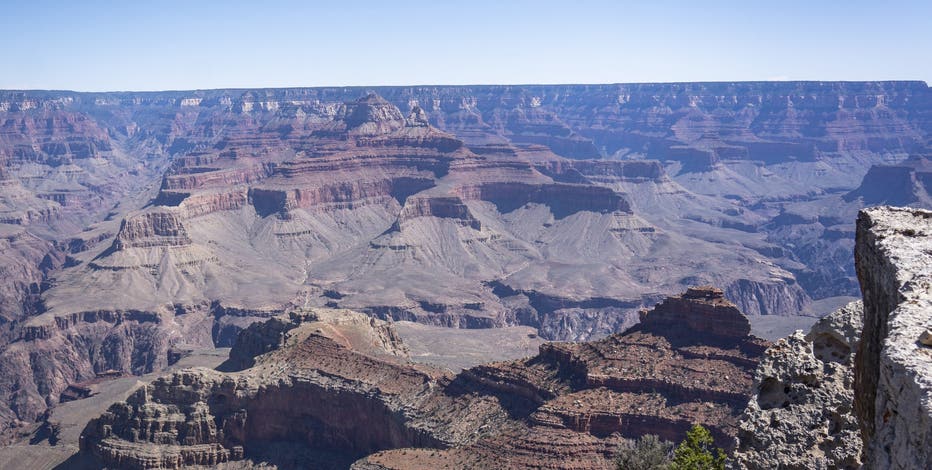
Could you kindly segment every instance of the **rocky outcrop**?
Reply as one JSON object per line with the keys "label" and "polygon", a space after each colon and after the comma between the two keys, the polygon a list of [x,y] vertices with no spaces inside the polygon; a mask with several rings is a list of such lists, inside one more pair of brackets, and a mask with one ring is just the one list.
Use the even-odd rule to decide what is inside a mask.
{"label": "rocky outcrop", "polygon": [[854,357],[861,334],[862,303],[858,300],[821,319],[805,336],[799,331],[777,342],[765,352],[754,378],[754,394],[739,421],[738,442],[731,465],[737,469],[769,469],[806,470],[816,468],[861,469],[862,448],[858,421],[853,408]]}
{"label": "rocky outcrop", "polygon": [[872,166],[865,176],[858,188],[844,196],[845,201],[850,201],[860,198],[865,205],[876,205],[881,204],[901,206],[907,206],[932,207],[932,197],[929,190],[932,189],[932,163],[927,155],[913,155],[911,158],[897,165],[878,165]]}
{"label": "rocky outcrop", "polygon": [[860,421],[866,456],[865,464],[871,468],[922,468],[932,466],[932,349],[922,339],[927,333],[932,302],[929,292],[932,281],[929,271],[932,261],[932,212],[914,209],[880,207],[862,211],[859,216],[855,262],[864,297],[864,327],[855,362],[855,407]]}
{"label": "rocky outcrop", "polygon": [[149,211],[123,220],[118,233],[111,248],[115,251],[123,250],[129,248],[144,248],[164,246],[184,246],[192,243],[180,219],[176,214],[166,211]]}
{"label": "rocky outcrop", "polygon": [[755,378],[756,392],[741,420],[734,468],[860,468],[863,459],[864,468],[926,468],[932,461],[929,452],[932,423],[930,378],[932,374],[932,353],[928,352],[928,288],[931,283],[928,274],[932,212],[916,209],[881,207],[863,210],[858,217],[855,262],[864,302],[853,303],[818,322],[805,337],[799,331],[769,348]]}
{"label": "rocky outcrop", "polygon": [[[701,336],[707,340],[723,339],[731,341],[740,340],[750,335],[750,325],[746,317],[732,303],[725,299],[724,293],[719,289],[709,286],[689,288],[686,293],[665,299],[650,311],[642,311],[640,317],[641,329],[659,334],[664,331],[679,329]],[[683,315],[683,311],[689,311],[690,315]]]}
{"label": "rocky outcrop", "polygon": [[405,205],[399,216],[398,223],[402,223],[407,220],[420,217],[434,217],[457,220],[464,225],[477,230],[481,229],[481,222],[477,220],[460,198],[448,196],[441,197],[413,197],[409,198],[405,201]]}
{"label": "rocky outcrop", "polygon": [[[411,407],[415,398],[429,393],[443,374],[404,363],[404,350],[389,326],[354,312],[334,310],[296,312],[243,332],[244,343],[230,359],[235,362],[248,358],[253,367],[240,373],[224,374],[205,369],[184,370],[137,390],[126,402],[113,405],[107,413],[90,423],[82,434],[81,447],[105,464],[128,468],[177,468],[193,465],[213,465],[250,456],[249,451],[264,442],[292,442],[351,456],[367,454],[380,449],[399,447],[443,447],[456,433],[433,431],[426,420],[418,422],[423,411]],[[449,412],[470,424],[497,418],[475,406],[469,419],[456,411]],[[248,357],[256,352],[264,352],[262,356]]]}
{"label": "rocky outcrop", "polygon": [[399,109],[375,93],[371,93],[347,105],[343,119],[350,131],[359,134],[368,135],[387,134],[405,127],[407,123],[404,116]]}
{"label": "rocky outcrop", "polygon": [[[526,360],[480,366],[462,372],[457,380],[467,384],[476,384],[511,405],[512,415],[526,416],[523,426],[496,433],[490,430],[473,444],[459,445],[443,451],[408,449],[379,452],[356,462],[352,468],[505,468],[612,468],[611,460],[624,438],[634,438],[648,433],[679,441],[692,424],[698,422],[710,428],[719,445],[729,447],[736,431],[736,418],[747,398],[753,370],[767,342],[723,328],[723,337],[707,336],[692,328],[702,324],[701,319],[718,318],[740,325],[740,319],[732,316],[734,306],[721,299],[719,290],[704,287],[663,302],[660,311],[646,312],[643,323],[626,332],[591,343],[552,343],[541,346],[538,356]],[[677,316],[682,322],[667,322]]]}
{"label": "rocky outcrop", "polygon": [[[736,414],[747,400],[752,371],[767,343],[730,327],[709,342],[701,330],[702,320],[721,317],[729,324],[741,323],[719,292],[706,287],[664,304],[661,314],[647,314],[641,327],[597,342],[544,344],[536,357],[475,367],[457,375],[407,363],[406,351],[389,325],[350,311],[319,309],[292,312],[244,330],[223,369],[236,372],[223,373],[201,369],[183,371],[145,386],[87,426],[82,435],[81,448],[104,464],[130,468],[177,468],[188,465],[210,465],[237,460],[263,461],[256,450],[269,443],[286,442],[360,458],[356,468],[435,468],[439,465],[468,461],[485,468],[511,465],[548,467],[564,461],[579,462],[579,468],[604,468],[622,440],[651,432],[677,441],[695,421],[710,427],[718,443],[728,446],[734,436]],[[669,324],[677,315],[683,322]]]}
{"label": "rocky outcrop", "polygon": [[[368,317],[347,312],[337,313],[324,310],[316,311],[294,311],[272,318],[267,321],[254,323],[239,333],[238,337],[231,350],[229,359],[219,369],[229,371],[240,371],[254,366],[256,358],[266,353],[284,348],[290,332],[306,323],[322,322],[319,328],[335,329],[340,332],[344,329],[362,337],[352,338],[351,343],[343,344],[349,349],[362,353],[376,353],[408,358],[407,348],[390,324]],[[344,337],[342,341],[351,341]]]}

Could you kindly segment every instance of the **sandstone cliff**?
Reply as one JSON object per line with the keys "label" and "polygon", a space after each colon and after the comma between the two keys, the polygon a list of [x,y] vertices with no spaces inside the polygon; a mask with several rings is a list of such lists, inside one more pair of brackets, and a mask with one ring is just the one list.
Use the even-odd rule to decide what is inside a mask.
{"label": "sandstone cliff", "polygon": [[542,345],[538,356],[512,362],[492,363],[455,374],[407,362],[405,350],[389,325],[349,311],[319,309],[292,313],[243,330],[224,370],[237,371],[224,373],[203,369],[187,370],[155,381],[89,424],[82,435],[81,448],[104,464],[129,468],[175,468],[244,460],[251,465],[276,465],[282,462],[262,452],[269,445],[288,443],[357,459],[357,468],[435,468],[444,466],[605,468],[622,439],[652,433],[678,441],[694,421],[710,427],[719,444],[729,446],[735,434],[737,413],[747,400],[752,371],[768,343],[748,335],[748,320],[714,288],[701,288],[673,298],[645,316],[640,328],[591,343],[553,343]]}
{"label": "sandstone cliff", "polygon": [[[352,308],[379,317],[456,327],[532,326],[546,339],[583,340],[603,337],[634,324],[638,310],[695,284],[717,284],[746,314],[817,314],[810,300],[858,292],[850,262],[854,230],[849,219],[864,203],[906,197],[897,181],[924,190],[924,164],[890,172],[868,169],[877,164],[903,168],[906,155],[928,143],[932,93],[920,82],[788,82],[623,85],[328,88],[105,93],[0,90],[0,261],[0,315],[6,322],[0,341],[6,355],[0,374],[19,378],[0,384],[0,393],[16,394],[16,411],[1,409],[3,421],[31,423],[70,384],[91,379],[106,362],[133,373],[162,366],[167,344],[227,345],[250,323],[296,306]],[[94,318],[120,319],[127,311],[158,320],[138,330]],[[878,182],[897,194],[873,191]],[[54,346],[68,353],[42,354]]]}

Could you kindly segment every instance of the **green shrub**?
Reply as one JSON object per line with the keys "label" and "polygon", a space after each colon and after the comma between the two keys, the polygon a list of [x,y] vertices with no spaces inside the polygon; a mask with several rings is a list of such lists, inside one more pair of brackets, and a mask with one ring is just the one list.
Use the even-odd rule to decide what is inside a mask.
{"label": "green shrub", "polygon": [[709,431],[699,424],[695,424],[687,433],[686,438],[675,450],[673,461],[672,470],[724,470],[725,466],[726,456],[722,449],[714,446],[714,441]]}
{"label": "green shrub", "polygon": [[636,442],[629,442],[626,446],[621,449],[616,457],[615,463],[618,470],[669,470],[671,463],[671,456],[672,444],[659,438],[654,435],[646,435],[639,438]]}

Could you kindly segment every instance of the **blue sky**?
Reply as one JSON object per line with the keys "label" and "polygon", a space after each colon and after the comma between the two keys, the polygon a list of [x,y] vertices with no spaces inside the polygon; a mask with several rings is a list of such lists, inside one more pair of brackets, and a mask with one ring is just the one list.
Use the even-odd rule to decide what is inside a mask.
{"label": "blue sky", "polygon": [[932,81],[932,0],[689,1],[655,0],[642,2],[581,0],[561,2],[543,0],[401,1],[157,1],[86,1],[0,0],[0,41],[5,44],[0,71],[0,89],[149,90],[238,87],[516,83],[580,83],[814,79],[825,80],[868,80],[907,79]]}

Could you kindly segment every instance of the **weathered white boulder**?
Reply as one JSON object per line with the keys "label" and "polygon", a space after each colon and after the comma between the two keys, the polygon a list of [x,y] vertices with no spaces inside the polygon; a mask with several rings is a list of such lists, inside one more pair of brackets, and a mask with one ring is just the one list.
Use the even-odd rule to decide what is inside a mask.
{"label": "weathered white boulder", "polygon": [[853,359],[860,333],[862,306],[857,300],[818,321],[806,336],[800,330],[769,347],[755,374],[756,392],[739,421],[738,444],[731,464],[733,468],[758,470],[779,468],[785,470],[832,469],[859,469],[862,446],[857,419],[853,410]]}

